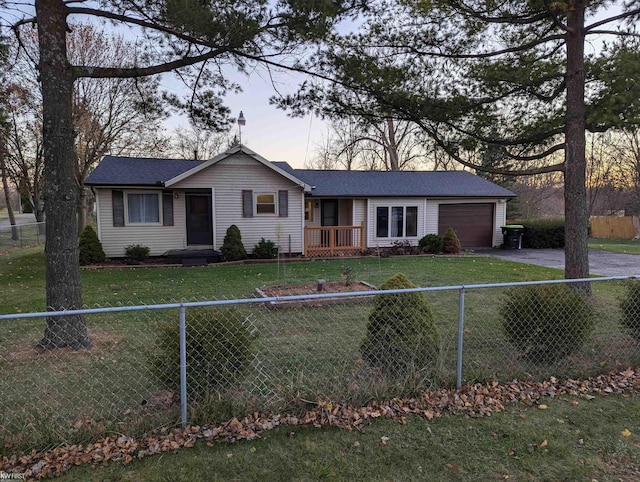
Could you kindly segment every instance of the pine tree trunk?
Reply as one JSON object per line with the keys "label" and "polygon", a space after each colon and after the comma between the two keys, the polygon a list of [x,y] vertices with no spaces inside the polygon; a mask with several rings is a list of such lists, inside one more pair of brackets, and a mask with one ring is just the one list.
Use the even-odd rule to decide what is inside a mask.
{"label": "pine tree trunk", "polygon": [[390,168],[393,172],[399,170],[399,158],[396,139],[395,134],[394,122],[392,118],[388,118],[386,119],[388,133],[389,147]]}
{"label": "pine tree trunk", "polygon": [[584,22],[585,4],[584,0],[575,0],[569,3],[568,28],[566,35],[567,63],[566,81],[567,87],[565,141],[565,232],[566,239],[565,250],[565,279],[585,278],[589,277],[588,244],[588,217],[587,210],[586,177],[585,103],[584,98],[585,71],[584,62]]}
{"label": "pine tree trunk", "polygon": [[[45,186],[44,198],[46,223],[46,301],[48,310],[82,309],[82,297],[79,265],[76,209],[78,194],[75,178],[72,115],[73,72],[67,58],[66,43],[66,10],[62,0],[36,0],[35,4],[38,21],[38,32],[40,51],[40,62],[39,66],[42,85],[43,109],[44,170]],[[68,346],[76,349],[90,346],[83,315],[48,317],[44,336],[40,343],[43,348],[58,348]]]}

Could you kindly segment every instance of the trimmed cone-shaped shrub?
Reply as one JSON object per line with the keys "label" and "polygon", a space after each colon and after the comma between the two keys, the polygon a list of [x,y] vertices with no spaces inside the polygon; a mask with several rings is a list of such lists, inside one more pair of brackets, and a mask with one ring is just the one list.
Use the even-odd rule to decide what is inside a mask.
{"label": "trimmed cone-shaped shrub", "polygon": [[[378,294],[374,297],[372,310],[369,316],[366,335],[361,345],[362,358],[371,366],[393,376],[403,377],[422,371],[434,371],[439,354],[441,339],[440,334],[435,324],[431,308],[423,293]],[[390,278],[381,286],[381,290],[390,290],[412,288],[416,287],[404,274],[397,274]]]}
{"label": "trimmed cone-shaped shrub", "polygon": [[620,306],[622,313],[622,317],[621,321],[623,326],[627,329],[629,333],[636,341],[640,342],[640,282],[636,281],[629,281],[626,285],[626,290],[620,301]]}
{"label": "trimmed cone-shaped shrub", "polygon": [[242,260],[247,258],[247,252],[242,242],[241,233],[238,227],[234,224],[227,229],[221,248],[221,252],[222,256],[225,261],[233,261]]}
{"label": "trimmed cone-shaped shrub", "polygon": [[80,265],[88,265],[98,263],[105,261],[106,257],[101,243],[95,231],[91,226],[87,225],[80,234],[79,241],[79,261]]}
{"label": "trimmed cone-shaped shrub", "polygon": [[[206,307],[197,307],[186,310],[186,323],[187,385],[190,395],[198,397],[205,397],[214,391],[228,387],[234,384],[249,366],[253,339],[250,323],[235,310]],[[175,315],[160,325],[155,345],[148,355],[152,370],[164,388],[176,392],[180,390],[180,338],[179,323]]]}
{"label": "trimmed cone-shaped shrub", "polygon": [[593,331],[595,319],[595,312],[588,300],[576,290],[564,285],[538,285],[514,288],[508,292],[500,310],[503,331],[508,341],[528,360],[537,365],[552,364],[579,350]]}
{"label": "trimmed cone-shaped shrub", "polygon": [[453,228],[449,227],[445,232],[443,239],[443,252],[446,254],[459,254],[461,251],[461,244],[457,235]]}

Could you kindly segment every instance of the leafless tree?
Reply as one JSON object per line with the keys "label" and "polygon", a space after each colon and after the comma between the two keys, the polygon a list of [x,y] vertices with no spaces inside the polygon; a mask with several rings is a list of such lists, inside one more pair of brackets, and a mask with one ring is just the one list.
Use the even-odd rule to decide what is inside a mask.
{"label": "leafless tree", "polygon": [[[74,84],[72,103],[76,153],[75,176],[79,190],[78,213],[78,226],[81,231],[87,221],[88,202],[91,197],[89,191],[84,188],[84,181],[91,170],[105,154],[113,155],[157,152],[164,140],[159,134],[163,111],[154,100],[158,84],[158,79],[133,79],[111,78],[96,79],[82,78]],[[135,42],[125,40],[123,36],[105,31],[89,24],[72,24],[67,41],[69,58],[73,63],[85,65],[126,65],[136,61],[139,53]],[[38,80],[39,73],[37,68],[39,56],[37,31],[31,31],[21,34],[21,44],[15,47],[14,82],[28,87],[32,93],[31,112],[18,113],[16,122],[22,122],[21,115],[28,115],[33,123],[42,122],[42,97]],[[23,183],[34,184],[32,180],[24,178]],[[41,135],[41,128],[36,130]]]}
{"label": "leafless tree", "polygon": [[330,120],[328,134],[323,143],[318,149],[316,158],[309,166],[322,169],[369,170],[404,170],[415,169],[421,164],[425,165],[429,157],[421,137],[421,132],[411,122],[399,121],[389,118],[381,122],[371,122],[361,117],[351,116],[349,117],[335,117]]}
{"label": "leafless tree", "polygon": [[222,132],[216,132],[206,128],[202,128],[190,124],[188,128],[179,127],[174,130],[170,139],[170,146],[167,153],[172,157],[176,157],[184,159],[205,160],[211,159],[221,152],[232,143],[232,138],[230,131]]}

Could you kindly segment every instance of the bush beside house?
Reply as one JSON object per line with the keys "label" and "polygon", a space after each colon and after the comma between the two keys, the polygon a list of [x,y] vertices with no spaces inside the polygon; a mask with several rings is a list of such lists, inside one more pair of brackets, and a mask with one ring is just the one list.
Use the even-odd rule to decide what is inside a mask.
{"label": "bush beside house", "polygon": [[453,228],[449,227],[445,232],[443,239],[443,252],[446,254],[459,254],[461,251],[461,244],[457,235]]}
{"label": "bush beside house", "polygon": [[279,250],[277,245],[272,240],[266,240],[263,236],[257,245],[256,244],[252,252],[252,257],[259,259],[275,259],[278,255]]}
{"label": "bush beside house", "polygon": [[419,240],[418,246],[420,247],[423,252],[434,254],[438,254],[442,253],[444,245],[444,241],[442,237],[436,234],[427,234]]}
{"label": "bush beside house", "polygon": [[242,241],[241,232],[237,225],[230,225],[227,230],[220,250],[224,261],[235,261],[242,260],[247,258],[247,253]]}
{"label": "bush beside house", "polygon": [[150,253],[150,248],[139,244],[135,244],[126,247],[125,252],[126,258],[131,262],[135,263],[139,263],[145,260],[149,257]]}
{"label": "bush beside house", "polygon": [[79,238],[79,261],[80,265],[89,265],[105,261],[106,257],[101,243],[95,230],[91,226],[87,225],[83,230]]}

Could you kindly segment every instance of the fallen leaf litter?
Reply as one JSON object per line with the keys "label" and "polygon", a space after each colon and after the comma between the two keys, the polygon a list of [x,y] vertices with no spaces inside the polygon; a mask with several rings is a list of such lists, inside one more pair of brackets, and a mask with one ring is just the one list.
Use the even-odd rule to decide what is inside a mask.
{"label": "fallen leaf litter", "polygon": [[[593,394],[605,395],[614,394],[640,394],[640,369],[629,369],[583,380],[572,380],[558,381],[554,376],[543,382],[530,382],[514,381],[503,384],[496,382],[466,386],[460,390],[444,389],[424,392],[419,398],[394,399],[384,403],[374,402],[362,407],[340,404],[329,401],[320,401],[315,409],[298,416],[287,414],[269,415],[257,412],[240,419],[234,418],[222,424],[201,426],[191,425],[184,428],[163,428],[138,438],[123,435],[107,437],[87,445],[63,445],[45,452],[33,450],[29,453],[4,456],[0,459],[0,471],[37,479],[59,475],[74,466],[85,464],[105,464],[109,462],[120,462],[124,464],[155,454],[193,447],[198,439],[210,445],[219,441],[233,442],[258,438],[262,433],[280,426],[312,426],[318,428],[325,426],[333,426],[348,430],[360,429],[368,420],[382,417],[404,423],[408,414],[432,420],[446,414],[460,414],[471,417],[482,417],[503,411],[506,405],[514,403],[547,408],[541,401],[563,395],[590,400],[594,398]],[[621,435],[626,437],[632,434],[626,430]],[[544,440],[539,447],[547,446]],[[386,444],[388,439],[381,442]]]}

